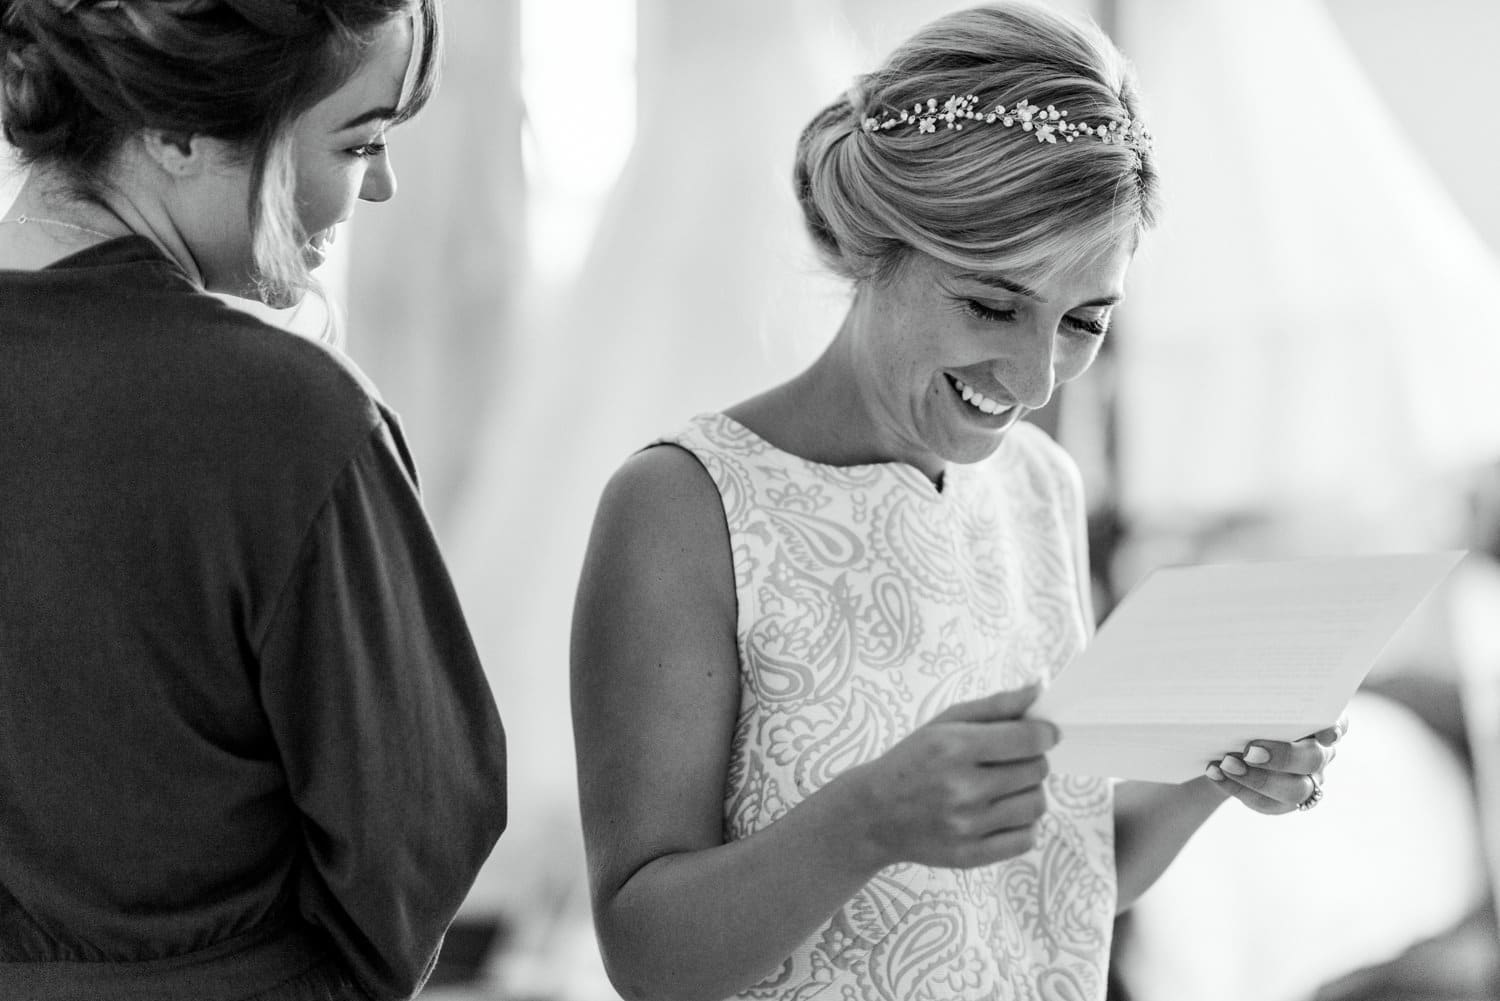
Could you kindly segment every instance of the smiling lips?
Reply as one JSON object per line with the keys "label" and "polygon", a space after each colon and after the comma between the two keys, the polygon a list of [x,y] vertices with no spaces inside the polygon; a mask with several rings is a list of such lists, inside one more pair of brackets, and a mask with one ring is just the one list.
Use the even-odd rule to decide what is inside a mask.
{"label": "smiling lips", "polygon": [[990,399],[977,391],[956,377],[950,375],[949,377],[964,400],[971,406],[988,415],[999,415],[1010,409],[1015,404],[1002,404]]}
{"label": "smiling lips", "polygon": [[303,251],[303,258],[305,265],[311,269],[315,269],[323,264],[327,257],[329,248],[334,243],[335,230],[331,227],[314,234],[305,244]]}

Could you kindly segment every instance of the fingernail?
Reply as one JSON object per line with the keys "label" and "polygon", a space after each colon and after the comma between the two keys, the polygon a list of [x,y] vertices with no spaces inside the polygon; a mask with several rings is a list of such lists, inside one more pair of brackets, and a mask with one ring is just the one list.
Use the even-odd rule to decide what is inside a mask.
{"label": "fingernail", "polygon": [[1210,763],[1205,770],[1205,774],[1211,781],[1219,782],[1224,780],[1224,775],[1215,764]]}
{"label": "fingernail", "polygon": [[1260,746],[1249,746],[1243,756],[1244,761],[1250,764],[1257,765],[1263,764],[1269,761],[1271,757],[1270,751]]}
{"label": "fingernail", "polygon": [[1226,773],[1237,776],[1246,774],[1247,770],[1245,764],[1237,758],[1233,756],[1227,756],[1221,760],[1220,768]]}

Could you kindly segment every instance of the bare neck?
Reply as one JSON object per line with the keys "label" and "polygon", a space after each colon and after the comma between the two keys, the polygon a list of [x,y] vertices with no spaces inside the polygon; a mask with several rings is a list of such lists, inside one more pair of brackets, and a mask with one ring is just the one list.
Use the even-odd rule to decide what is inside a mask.
{"label": "bare neck", "polygon": [[78,195],[69,184],[58,175],[40,166],[31,170],[15,200],[0,220],[0,270],[38,270],[81,250],[131,232],[122,220],[107,207]]}
{"label": "bare neck", "polygon": [[791,379],[726,410],[726,414],[782,450],[819,463],[844,466],[884,461],[887,457],[867,437],[865,431],[872,426],[866,402],[849,359],[859,306],[854,304],[832,342],[809,367]]}
{"label": "bare neck", "polygon": [[[177,262],[188,276],[200,285],[204,284],[198,265],[178,227],[166,192],[170,185],[137,145],[127,141],[116,154],[109,183],[96,197],[84,194],[62,172],[39,165],[33,167],[0,227],[0,268],[37,269],[105,240],[136,234],[151,240],[165,255]],[[22,215],[31,221],[20,225]]]}

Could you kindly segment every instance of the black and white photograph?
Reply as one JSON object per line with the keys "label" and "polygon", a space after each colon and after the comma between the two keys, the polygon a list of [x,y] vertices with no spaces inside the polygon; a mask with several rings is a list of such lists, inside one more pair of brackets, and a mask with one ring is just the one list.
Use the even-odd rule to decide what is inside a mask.
{"label": "black and white photograph", "polygon": [[1467,0],[0,0],[0,1001],[1500,1001],[1500,126],[1500,4]]}

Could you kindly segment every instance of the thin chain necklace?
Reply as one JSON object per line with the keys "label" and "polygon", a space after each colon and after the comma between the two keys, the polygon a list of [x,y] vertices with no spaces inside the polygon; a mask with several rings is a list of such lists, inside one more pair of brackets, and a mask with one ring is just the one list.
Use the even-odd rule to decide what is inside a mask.
{"label": "thin chain necklace", "polygon": [[22,214],[13,219],[7,220],[0,220],[0,225],[11,223],[24,226],[31,223],[58,226],[107,239],[114,239],[115,235],[107,233],[94,229],[63,221],[29,216]]}

